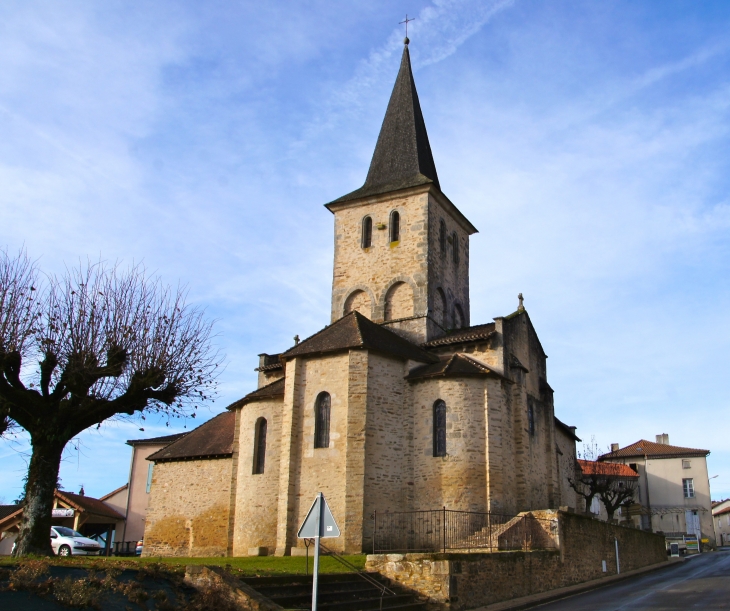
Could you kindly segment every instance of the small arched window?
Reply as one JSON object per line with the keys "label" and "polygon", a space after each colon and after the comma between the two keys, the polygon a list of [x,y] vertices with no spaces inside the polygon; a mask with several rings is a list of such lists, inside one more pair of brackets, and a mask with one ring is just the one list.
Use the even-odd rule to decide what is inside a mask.
{"label": "small arched window", "polygon": [[366,216],[362,222],[362,231],[361,244],[362,248],[370,248],[372,243],[372,219],[370,216]]}
{"label": "small arched window", "polygon": [[253,474],[263,474],[265,467],[266,442],[267,432],[267,421],[264,417],[257,419],[255,426],[254,447]]}
{"label": "small arched window", "polygon": [[446,233],[447,231],[445,222],[441,218],[440,222],[439,233],[439,240],[440,252],[443,257],[446,253],[446,244],[447,240]]}
{"label": "small arched window", "polygon": [[453,257],[454,263],[457,264],[459,263],[459,242],[458,237],[455,231],[452,235]]}
{"label": "small arched window", "polygon": [[314,448],[328,448],[330,439],[330,423],[331,401],[329,393],[325,392],[321,392],[318,396],[315,405],[315,433]]}
{"label": "small arched window", "polygon": [[446,405],[444,401],[439,399],[434,403],[433,410],[433,457],[439,457],[446,456]]}
{"label": "small arched window", "polygon": [[390,242],[396,242],[400,240],[400,214],[396,211],[392,211],[390,215]]}

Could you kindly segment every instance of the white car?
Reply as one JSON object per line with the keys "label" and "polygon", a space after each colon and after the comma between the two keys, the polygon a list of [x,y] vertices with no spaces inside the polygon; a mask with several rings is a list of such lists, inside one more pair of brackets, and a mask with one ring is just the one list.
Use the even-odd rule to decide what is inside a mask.
{"label": "white car", "polygon": [[101,549],[101,545],[95,541],[84,536],[70,528],[59,526],[52,526],[50,535],[52,548],[55,554],[59,556],[84,555],[98,555]]}

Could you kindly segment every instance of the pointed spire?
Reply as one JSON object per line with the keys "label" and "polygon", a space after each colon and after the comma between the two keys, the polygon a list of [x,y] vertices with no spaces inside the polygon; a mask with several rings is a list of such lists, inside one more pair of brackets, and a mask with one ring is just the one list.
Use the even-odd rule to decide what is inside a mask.
{"label": "pointed spire", "polygon": [[408,42],[406,38],[400,67],[377,142],[365,183],[360,189],[340,198],[335,202],[402,189],[422,184],[432,183],[440,189],[438,178],[416,89],[411,67]]}
{"label": "pointed spire", "polygon": [[381,129],[365,183],[365,187],[394,183],[410,182],[415,179],[419,184],[418,174],[431,180],[438,187],[438,178],[411,68],[408,43],[404,47],[400,68]]}

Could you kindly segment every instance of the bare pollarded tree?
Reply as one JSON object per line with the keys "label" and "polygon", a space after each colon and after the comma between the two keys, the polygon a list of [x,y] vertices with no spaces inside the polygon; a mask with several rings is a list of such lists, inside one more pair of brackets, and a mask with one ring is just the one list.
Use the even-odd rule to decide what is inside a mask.
{"label": "bare pollarded tree", "polygon": [[222,361],[212,345],[212,323],[206,320],[202,311],[185,303],[186,291],[170,289],[139,265],[126,269],[101,263],[81,265],[60,276],[43,276],[23,251],[15,258],[0,250],[0,434],[17,425],[30,434],[32,450],[25,489],[25,506],[15,555],[50,554],[51,510],[63,449],[70,440],[84,430],[116,416],[132,416],[149,410],[179,416],[188,414],[214,391],[216,371]]}

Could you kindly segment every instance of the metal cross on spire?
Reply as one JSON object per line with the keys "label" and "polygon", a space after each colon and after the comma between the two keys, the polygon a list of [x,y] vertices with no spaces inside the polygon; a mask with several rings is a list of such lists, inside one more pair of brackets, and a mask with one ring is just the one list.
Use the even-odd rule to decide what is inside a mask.
{"label": "metal cross on spire", "polygon": [[407,44],[409,43],[408,34],[408,23],[415,20],[415,18],[413,18],[409,19],[407,13],[404,21],[398,23],[401,24],[405,24],[406,36],[403,43]]}

